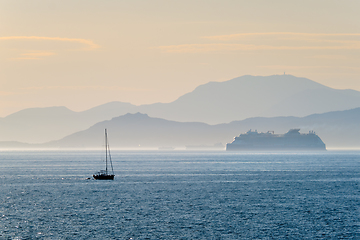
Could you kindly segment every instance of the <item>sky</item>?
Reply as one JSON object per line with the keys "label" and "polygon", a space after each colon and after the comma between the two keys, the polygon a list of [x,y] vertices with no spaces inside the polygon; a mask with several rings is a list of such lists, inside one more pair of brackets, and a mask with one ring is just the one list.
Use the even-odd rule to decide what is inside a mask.
{"label": "sky", "polygon": [[113,101],[128,102],[137,105],[159,102],[171,102],[200,85],[213,81],[224,81],[244,75],[258,75],[265,76],[284,73],[307,78],[333,88],[360,90],[360,0],[304,0],[300,1],[284,0],[190,0],[151,0],[145,1],[129,0],[0,0],[0,118],[22,109],[37,107],[65,106],[74,111],[82,111],[98,105]]}

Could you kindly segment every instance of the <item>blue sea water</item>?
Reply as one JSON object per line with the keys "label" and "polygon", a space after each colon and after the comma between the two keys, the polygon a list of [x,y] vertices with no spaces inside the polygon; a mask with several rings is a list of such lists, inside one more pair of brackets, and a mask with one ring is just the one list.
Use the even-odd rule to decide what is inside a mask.
{"label": "blue sea water", "polygon": [[0,157],[0,239],[360,239],[360,152],[290,153],[254,153],[202,152],[112,151],[115,176],[115,181],[86,180],[103,167],[102,152],[94,151],[2,151]]}

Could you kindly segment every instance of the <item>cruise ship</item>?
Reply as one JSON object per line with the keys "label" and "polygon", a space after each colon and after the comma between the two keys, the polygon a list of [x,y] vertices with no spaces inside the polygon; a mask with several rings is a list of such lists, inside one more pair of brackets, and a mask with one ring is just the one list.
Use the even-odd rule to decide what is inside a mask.
{"label": "cruise ship", "polygon": [[325,144],[315,132],[311,131],[307,134],[299,133],[300,129],[290,129],[287,133],[283,134],[274,134],[273,130],[265,133],[249,130],[246,134],[241,134],[237,137],[235,137],[233,142],[226,145],[226,151],[256,151],[260,150],[271,151],[298,151],[296,150],[305,151],[311,150],[314,151],[322,151],[326,150]]}

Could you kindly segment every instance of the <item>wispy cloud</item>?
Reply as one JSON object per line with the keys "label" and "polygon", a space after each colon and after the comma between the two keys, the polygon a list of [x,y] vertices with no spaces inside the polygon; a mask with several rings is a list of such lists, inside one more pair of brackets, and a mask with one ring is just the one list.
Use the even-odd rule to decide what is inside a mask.
{"label": "wispy cloud", "polygon": [[14,92],[0,91],[0,96],[7,96],[16,95],[16,93]]}
{"label": "wispy cloud", "polygon": [[[360,40],[352,39],[355,38],[360,37],[360,34],[325,34],[301,33],[270,32],[266,33],[246,33],[226,35],[202,37],[216,42],[214,43],[186,44],[177,45],[161,46],[157,48],[168,53],[198,53],[215,52],[238,51],[278,50],[360,50]],[[271,36],[276,38],[271,38],[272,44],[266,44],[270,37]],[[274,39],[277,44],[281,45],[274,45]],[[231,41],[233,43],[223,43]],[[253,37],[250,39],[245,37]],[[250,42],[255,44],[247,44]]]}
{"label": "wispy cloud", "polygon": [[321,65],[317,66],[311,65],[302,66],[290,65],[264,65],[262,66],[256,66],[260,68],[261,68],[281,70],[285,69],[290,70],[288,69],[292,70],[311,69],[334,69],[334,68],[351,70],[358,71],[360,70],[360,67],[342,66],[339,65],[335,66],[331,66]]}
{"label": "wispy cloud", "polygon": [[344,60],[349,59],[349,56],[343,55],[313,55],[315,56],[311,56],[308,58],[319,59],[335,60],[340,60],[338,59]]}
{"label": "wispy cloud", "polygon": [[215,40],[226,41],[241,39],[241,38],[253,36],[286,36],[307,37],[343,37],[356,36],[360,36],[360,33],[308,33],[288,32],[267,32],[263,33],[244,33],[225,35],[211,36],[207,36],[203,37],[203,38]]}
{"label": "wispy cloud", "polygon": [[[101,47],[93,42],[93,41],[85,39],[75,38],[70,38],[52,37],[30,36],[9,36],[5,37],[0,37],[0,41],[14,41],[18,40],[33,41],[45,41],[66,42],[81,43],[84,47],[79,49],[79,50],[86,51],[94,50],[99,48]],[[29,60],[40,59],[42,58],[57,54],[53,51],[29,51],[27,52],[22,54],[18,57],[11,58],[11,60]]]}
{"label": "wispy cloud", "polygon": [[127,88],[116,86],[96,86],[92,85],[94,86],[44,86],[32,87],[20,88],[23,90],[32,90],[36,91],[41,90],[39,91],[46,90],[53,90],[80,91],[90,91],[94,90],[99,91],[97,90],[114,91],[126,91],[139,92],[143,92],[152,91],[152,89],[138,88]]}
{"label": "wispy cloud", "polygon": [[29,53],[20,54],[23,56],[35,57],[40,56],[38,57],[44,56],[48,56],[55,55],[55,53],[53,52],[27,52]]}
{"label": "wispy cloud", "polygon": [[350,45],[334,46],[280,46],[262,45],[240,44],[188,44],[180,45],[160,46],[159,49],[169,53],[198,53],[228,51],[243,51],[266,50],[360,50],[360,40],[359,43]]}
{"label": "wispy cloud", "polygon": [[41,40],[52,41],[71,42],[75,42],[83,44],[87,47],[82,50],[91,50],[99,48],[100,46],[94,43],[93,41],[85,39],[73,38],[69,38],[51,37],[31,36],[9,36],[7,37],[0,37],[0,40]]}
{"label": "wispy cloud", "polygon": [[12,58],[9,60],[37,60],[41,58],[36,57],[15,57],[17,58]]}
{"label": "wispy cloud", "polygon": [[41,59],[43,57],[51,56],[56,54],[55,52],[41,51],[31,51],[26,53],[20,54],[20,57],[12,58],[12,60],[32,60]]}

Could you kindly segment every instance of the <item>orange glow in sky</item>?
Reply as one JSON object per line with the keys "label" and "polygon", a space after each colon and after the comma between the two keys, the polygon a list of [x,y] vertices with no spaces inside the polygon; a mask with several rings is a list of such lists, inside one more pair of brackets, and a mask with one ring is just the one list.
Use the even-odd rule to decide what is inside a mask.
{"label": "orange glow in sky", "polygon": [[3,0],[0,4],[0,118],[19,110],[32,107],[65,106],[78,112],[111,101],[129,102],[137,105],[158,102],[171,102],[199,85],[212,81],[224,81],[243,75],[269,75],[286,73],[300,77],[305,77],[333,88],[360,90],[360,16],[358,12],[360,1],[311,0],[297,1],[266,0],[244,1],[223,0],[219,1],[169,1],[165,0],[143,1],[134,0],[114,1],[100,1],[70,0],[58,1],[36,0]]}

